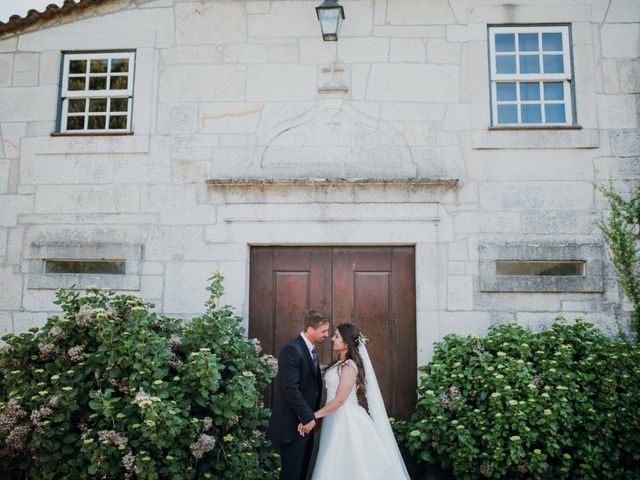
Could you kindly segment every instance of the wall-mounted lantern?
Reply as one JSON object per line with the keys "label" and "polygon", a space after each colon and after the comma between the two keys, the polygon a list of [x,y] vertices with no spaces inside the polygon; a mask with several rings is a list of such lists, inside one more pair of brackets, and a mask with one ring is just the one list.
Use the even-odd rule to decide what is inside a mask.
{"label": "wall-mounted lantern", "polygon": [[337,0],[325,0],[322,4],[316,7],[317,16],[321,26],[321,29],[324,41],[337,41],[342,23],[345,17],[343,7],[339,5]]}

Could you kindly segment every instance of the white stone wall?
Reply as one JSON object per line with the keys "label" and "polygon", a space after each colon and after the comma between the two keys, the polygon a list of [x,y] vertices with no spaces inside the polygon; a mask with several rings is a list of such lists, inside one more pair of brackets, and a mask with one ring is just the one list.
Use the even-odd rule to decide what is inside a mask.
{"label": "white stone wall", "polygon": [[[217,268],[227,276],[227,297],[246,317],[248,301],[248,253],[251,244],[416,244],[419,362],[429,359],[432,342],[451,332],[484,332],[490,324],[514,320],[534,328],[550,322],[556,314],[583,315],[608,329],[627,307],[607,262],[602,293],[490,293],[479,290],[479,246],[484,243],[519,242],[601,243],[595,223],[605,215],[606,203],[593,187],[595,181],[628,191],[640,176],[640,131],[638,124],[640,2],[629,0],[423,0],[343,0],[346,17],[339,43],[322,42],[313,2],[302,0],[247,1],[115,0],[0,39],[0,332],[20,332],[43,321],[52,308],[53,290],[33,288],[34,246],[61,243],[142,246],[138,292],[165,313],[185,316],[202,311],[206,279]],[[578,129],[503,131],[490,130],[487,24],[571,23]],[[55,136],[61,51],[136,49],[133,136]],[[224,178],[458,179],[456,187],[339,185],[329,188],[286,184],[240,188],[207,186],[206,180]]]}

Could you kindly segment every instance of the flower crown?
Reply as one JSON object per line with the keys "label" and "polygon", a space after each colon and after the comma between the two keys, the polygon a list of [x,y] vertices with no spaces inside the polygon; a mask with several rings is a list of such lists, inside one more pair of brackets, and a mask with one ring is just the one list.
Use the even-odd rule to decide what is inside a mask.
{"label": "flower crown", "polygon": [[360,333],[357,338],[357,342],[359,346],[360,345],[365,346],[368,339],[363,333]]}

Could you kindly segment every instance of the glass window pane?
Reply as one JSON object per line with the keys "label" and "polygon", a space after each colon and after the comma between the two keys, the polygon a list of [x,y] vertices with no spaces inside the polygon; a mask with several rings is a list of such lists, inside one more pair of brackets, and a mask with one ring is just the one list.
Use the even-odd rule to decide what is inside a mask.
{"label": "glass window pane", "polygon": [[80,130],[84,129],[84,121],[85,117],[83,116],[71,116],[67,117],[67,130]]}
{"label": "glass window pane", "polygon": [[106,90],[106,77],[94,77],[90,78],[89,83],[89,89],[92,90]]}
{"label": "glass window pane", "polygon": [[111,72],[128,72],[129,63],[129,59],[112,59],[111,62]]}
{"label": "glass window pane", "polygon": [[109,120],[109,129],[126,129],[127,127],[127,116],[121,115],[117,115],[119,116],[111,116]]}
{"label": "glass window pane", "polygon": [[85,90],[85,84],[86,78],[84,77],[70,77],[68,80],[68,90],[71,91],[78,91]]}
{"label": "glass window pane", "polygon": [[538,51],[538,33],[520,33],[518,35],[519,47],[519,51]]}
{"label": "glass window pane", "polygon": [[106,124],[106,117],[104,116],[89,116],[88,125],[88,129],[104,129]]}
{"label": "glass window pane", "polygon": [[564,73],[563,56],[561,55],[544,55],[543,57],[544,73]]}
{"label": "glass window pane", "polygon": [[510,55],[506,56],[501,55],[496,57],[496,69],[497,73],[505,74],[512,73],[516,73],[515,56]]}
{"label": "glass window pane", "polygon": [[562,38],[562,33],[543,33],[542,36],[543,51],[563,51]]}
{"label": "glass window pane", "polygon": [[517,109],[516,105],[498,105],[497,110],[498,108],[498,124],[517,124]]}
{"label": "glass window pane", "polygon": [[515,35],[510,33],[511,34],[495,34],[495,48],[497,52],[515,52]]}
{"label": "glass window pane", "polygon": [[540,101],[540,90],[539,83],[535,82],[536,83],[520,83],[520,101]]}
{"label": "glass window pane", "polygon": [[496,263],[496,275],[514,275],[557,276],[585,276],[585,261],[510,261],[498,260]]}
{"label": "glass window pane", "polygon": [[540,73],[539,59],[539,55],[520,55],[520,73]]}
{"label": "glass window pane", "polygon": [[79,261],[77,260],[45,260],[45,273],[70,274],[113,274],[124,275],[126,272],[126,260],[120,260],[109,261],[91,260]]}
{"label": "glass window pane", "polygon": [[74,74],[85,74],[86,72],[87,64],[86,60],[70,60],[69,65],[69,73]]}
{"label": "glass window pane", "polygon": [[564,100],[564,88],[563,83],[559,82],[544,82],[544,96],[545,100]]}
{"label": "glass window pane", "polygon": [[128,109],[128,99],[124,98],[112,98],[111,101],[110,111],[113,112],[126,112]]}
{"label": "glass window pane", "polygon": [[89,111],[92,112],[106,112],[107,104],[107,99],[92,99],[90,100]]}
{"label": "glass window pane", "polygon": [[107,71],[107,60],[105,59],[98,59],[96,60],[91,60],[90,65],[90,72],[93,73],[106,73]]}
{"label": "glass window pane", "polygon": [[522,123],[542,123],[541,108],[541,104],[526,104],[521,106]]}
{"label": "glass window pane", "polygon": [[128,85],[128,77],[126,76],[114,76],[110,78],[110,90],[126,90]]}
{"label": "glass window pane", "polygon": [[565,107],[564,104],[545,104],[545,117],[546,123],[566,123]]}
{"label": "glass window pane", "polygon": [[497,83],[496,85],[497,101],[516,101],[516,83]]}
{"label": "glass window pane", "polygon": [[86,99],[70,99],[68,103],[68,112],[71,113],[75,113],[84,112],[85,110],[86,103]]}

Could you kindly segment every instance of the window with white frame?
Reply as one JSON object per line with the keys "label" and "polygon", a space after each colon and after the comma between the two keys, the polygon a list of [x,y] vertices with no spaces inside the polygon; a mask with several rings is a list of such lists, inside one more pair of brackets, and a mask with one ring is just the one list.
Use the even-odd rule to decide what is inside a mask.
{"label": "window with white frame", "polygon": [[63,58],[61,101],[60,132],[71,133],[78,132],[100,133],[109,132],[131,132],[131,117],[133,88],[134,52],[92,52],[90,53],[66,53]]}
{"label": "window with white frame", "polygon": [[539,126],[574,125],[574,119],[572,66],[570,52],[570,33],[568,25],[546,26],[489,26],[489,41],[492,111],[492,126]]}

